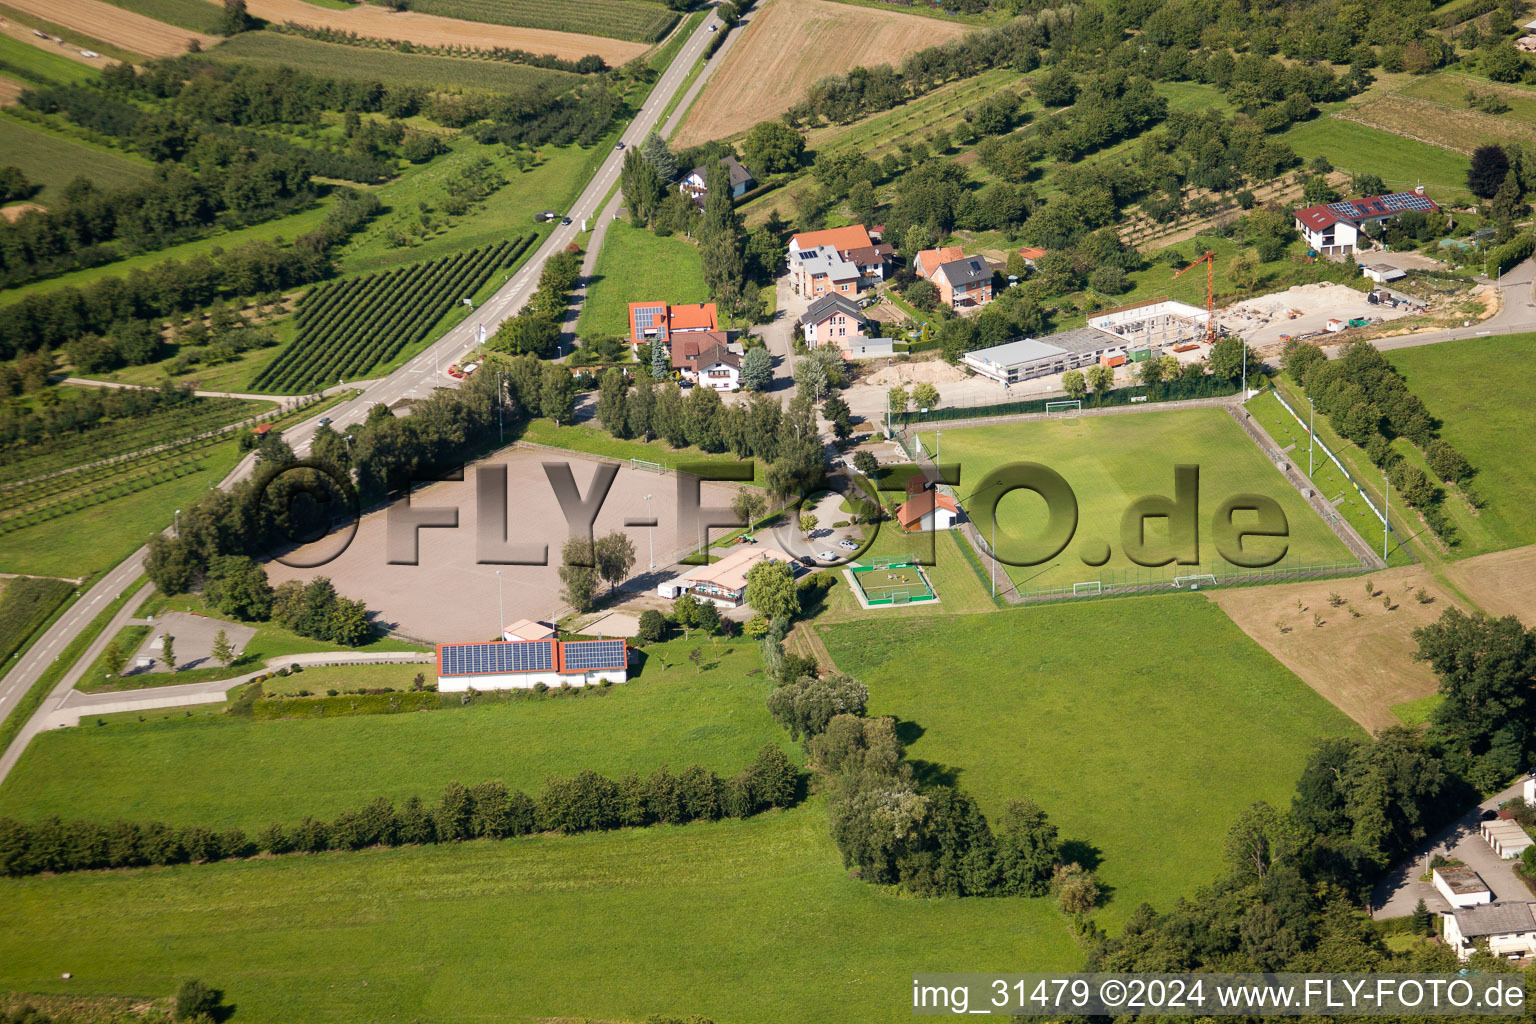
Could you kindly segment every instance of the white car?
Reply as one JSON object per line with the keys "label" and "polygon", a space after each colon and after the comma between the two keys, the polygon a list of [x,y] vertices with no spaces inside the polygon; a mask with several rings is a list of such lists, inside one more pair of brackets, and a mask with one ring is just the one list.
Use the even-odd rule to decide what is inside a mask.
{"label": "white car", "polygon": [[838,560],[839,556],[833,551],[828,550],[817,553],[816,557],[819,561],[830,562]]}
{"label": "white car", "polygon": [[101,55],[95,51],[87,50],[81,50],[80,55],[88,59],[93,59],[97,58]]}
{"label": "white car", "polygon": [[853,550],[857,549],[858,545],[856,542],[849,538],[845,538],[839,542],[839,546],[848,550]]}
{"label": "white car", "polygon": [[712,23],[709,27],[709,32],[717,32],[717,26]]}

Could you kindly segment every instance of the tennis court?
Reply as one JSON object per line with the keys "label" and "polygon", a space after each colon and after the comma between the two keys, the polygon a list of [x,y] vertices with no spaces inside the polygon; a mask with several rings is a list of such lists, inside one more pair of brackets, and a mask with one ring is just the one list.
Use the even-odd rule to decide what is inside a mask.
{"label": "tennis court", "polygon": [[865,603],[871,606],[881,606],[935,600],[936,595],[920,567],[908,562],[888,565],[877,564],[867,567],[850,567],[849,571],[863,593]]}

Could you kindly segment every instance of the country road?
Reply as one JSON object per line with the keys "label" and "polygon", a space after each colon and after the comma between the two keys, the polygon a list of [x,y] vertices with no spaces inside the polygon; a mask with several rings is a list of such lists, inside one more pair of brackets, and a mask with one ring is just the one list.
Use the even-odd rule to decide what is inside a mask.
{"label": "country road", "polygon": [[[582,219],[596,216],[600,202],[618,182],[625,152],[616,149],[610,152],[567,214],[573,223],[556,227],[530,259],[480,309],[390,375],[374,382],[361,395],[326,411],[337,431],[362,421],[374,404],[391,405],[411,396],[425,397],[436,387],[456,384],[445,372],[448,366],[478,346],[478,328],[483,325],[489,335],[504,320],[516,314],[532,296],[545,261],[577,238]],[[142,574],[145,549],[141,548],[107,573],[85,593],[36,642],[0,681],[0,721],[10,714],[48,667],[111,601],[126,590]],[[626,147],[639,144],[649,134],[722,23],[712,10],[681,48],[621,136]],[[306,449],[318,426],[318,415],[283,432],[295,452]],[[0,782],[24,747],[28,733],[24,729],[0,757]],[[226,489],[251,473],[255,463],[254,454],[246,456],[220,484]]]}

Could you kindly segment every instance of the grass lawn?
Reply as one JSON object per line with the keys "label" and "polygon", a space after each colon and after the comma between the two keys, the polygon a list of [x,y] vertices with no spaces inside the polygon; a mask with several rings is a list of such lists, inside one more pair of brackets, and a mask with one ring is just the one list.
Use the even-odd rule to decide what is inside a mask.
{"label": "grass lawn", "polygon": [[1342,171],[1379,174],[1389,189],[1411,189],[1417,184],[1424,184],[1433,198],[1468,198],[1465,181],[1469,160],[1465,155],[1335,117],[1323,116],[1295,127],[1279,136],[1305,160],[1324,155]]}
{"label": "grass lawn", "polygon": [[[0,789],[0,812],[30,819],[62,808],[84,817],[156,819],[256,829],[273,820],[295,824],[308,814],[324,818],[382,795],[398,801],[415,794],[432,801],[449,781],[475,783],[493,778],[536,794],[545,776],[593,769],[612,776],[695,762],[729,776],[747,765],[764,743],[780,743],[797,761],[802,756],[768,715],[764,703],[770,689],[755,642],[739,639],[704,645],[704,670],[689,664],[686,652],[701,642],[696,638],[649,646],[644,670],[628,684],[577,696],[489,702],[425,713],[263,721],[218,715],[84,725],[38,737]],[[336,689],[378,684],[347,681],[337,669],[309,669],[281,683],[323,692],[330,680],[344,682]],[[168,786],[165,772],[176,764],[198,764],[197,778]],[[423,669],[433,678],[433,666],[404,666],[406,680]]]}
{"label": "grass lawn", "polygon": [[1428,722],[1431,715],[1444,698],[1441,694],[1436,693],[1414,700],[1392,705],[1391,710],[1406,726],[1418,726]]}
{"label": "grass lawn", "polygon": [[[1079,517],[1075,538],[1047,565],[1008,567],[1008,573],[1021,590],[1062,587],[1103,578],[1135,578],[1138,571],[1168,578],[1193,572],[1224,572],[1233,568],[1217,554],[1210,518],[1227,497],[1256,491],[1277,500],[1289,523],[1289,546],[1281,538],[1250,538],[1245,546],[1270,555],[1285,549],[1286,562],[1312,564],[1354,561],[1342,544],[1223,409],[1206,408],[946,429],[939,446],[941,460],[962,465],[961,495],[967,498],[990,471],[1011,461],[1039,461],[1060,474],[1075,491]],[[1175,464],[1197,464],[1201,470],[1199,514],[1201,568],[1172,566],[1141,570],[1125,556],[1120,536],[1121,516],[1133,501],[1144,495],[1172,495]],[[1019,490],[1001,499],[997,545],[1004,558],[1039,535],[1045,521],[1045,500],[1030,492]],[[1079,546],[1095,541],[1108,542],[1112,557],[1099,569],[1083,563]],[[1151,519],[1146,524],[1147,541],[1156,547],[1167,535],[1166,520]],[[968,503],[984,535],[991,536],[982,503]],[[920,434],[925,451],[935,451],[935,432],[926,429]],[[1239,524],[1253,520],[1239,515]]]}
{"label": "grass lawn", "polygon": [[1285,807],[1309,749],[1318,737],[1358,733],[1358,727],[1295,677],[1237,628],[1218,607],[1193,594],[1035,606],[962,619],[964,627],[943,614],[905,620],[897,631],[873,619],[817,627],[839,668],[870,687],[869,714],[898,716],[911,758],[952,773],[992,817],[1011,799],[1029,796],[1061,827],[1061,840],[1090,844],[1103,857],[1099,872],[1115,892],[1102,917],[1111,930],[1144,900],[1162,909],[1214,878],[1221,868],[1221,838],[1240,810],[1260,798]]}
{"label": "grass lawn", "polygon": [[628,305],[631,301],[654,300],[675,304],[703,302],[708,298],[698,247],[681,237],[661,237],[616,218],[609,226],[577,325],[580,336],[611,335],[629,336]]}
{"label": "grass lawn", "polygon": [[[133,666],[133,656],[151,632],[152,627],[148,625],[129,625],[120,629],[113,639],[125,658],[123,671],[129,671]],[[110,674],[104,649],[82,676],[81,689],[89,687],[92,681],[107,678]],[[145,685],[142,678],[131,677],[133,680],[127,688],[134,688]]]}
{"label": "grass lawn", "polygon": [[170,993],[186,977],[217,979],[242,1022],[417,1020],[464,1022],[586,1018],[637,1021],[652,1013],[703,1014],[721,1024],[887,1022],[911,1014],[908,976],[915,968],[957,972],[1002,963],[1015,970],[1071,970],[1081,966],[1082,953],[1049,899],[899,899],[846,876],[819,802],[746,820],[583,835],[291,857],[190,867],[0,880],[0,987],[30,992]]}
{"label": "grass lawn", "polygon": [[96,77],[97,71],[88,65],[66,58],[8,36],[0,35],[0,67],[14,72],[17,79],[25,82],[29,77],[40,77],[57,83],[70,84],[83,82]]}
{"label": "grass lawn", "polygon": [[[1324,453],[1322,445],[1338,453],[1343,446],[1337,443],[1338,439],[1323,436],[1326,423],[1313,420],[1320,444],[1313,453],[1311,478],[1320,492],[1360,536],[1379,548],[1382,535],[1381,521],[1360,496],[1354,485]],[[1307,451],[1309,440],[1305,429],[1280,403],[1273,392],[1267,392],[1250,400],[1246,406],[1254,419],[1282,450],[1291,447],[1288,456],[1296,467],[1305,467],[1308,463]],[[1388,564],[1394,566],[1410,564],[1414,559],[1402,542],[1402,531],[1389,537]],[[1372,500],[1380,504],[1379,487],[1370,486],[1375,481],[1365,479]],[[1305,415],[1305,401],[1298,407],[1293,395],[1292,406]]]}
{"label": "grass lawn", "polygon": [[84,173],[102,187],[118,187],[147,181],[154,170],[150,165],[104,147],[54,134],[18,119],[0,114],[0,147],[7,165],[18,166],[30,181],[44,187],[31,199],[46,206],[70,181]]}
{"label": "grass lawn", "polygon": [[398,52],[379,48],[329,43],[275,32],[257,31],[240,34],[204,52],[213,61],[280,65],[331,77],[383,82],[400,86],[414,85],[439,91],[520,92],[545,85],[560,90],[577,83],[581,77],[570,73],[496,61]]}
{"label": "grass lawn", "polygon": [[[1536,455],[1529,441],[1530,411],[1536,400],[1536,382],[1513,370],[1536,356],[1536,333],[1471,339],[1388,352],[1388,357],[1434,416],[1442,420],[1441,436],[1463,453],[1478,472],[1473,482],[1489,504],[1475,516],[1464,516],[1460,526],[1461,543],[1455,552],[1458,558],[1536,542]],[[1465,504],[1448,492],[1447,507]]]}

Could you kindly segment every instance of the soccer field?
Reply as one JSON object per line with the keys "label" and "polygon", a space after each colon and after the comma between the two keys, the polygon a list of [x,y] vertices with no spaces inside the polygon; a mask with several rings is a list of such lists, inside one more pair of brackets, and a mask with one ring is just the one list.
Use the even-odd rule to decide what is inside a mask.
{"label": "soccer field", "polygon": [[[1075,536],[1059,554],[1041,565],[1005,567],[1008,575],[1020,592],[1069,587],[1081,582],[1129,579],[1232,571],[1238,568],[1218,555],[1211,520],[1223,500],[1251,492],[1270,497],[1279,504],[1287,519],[1288,538],[1249,538],[1244,548],[1271,555],[1284,551],[1285,563],[1310,565],[1354,562],[1350,552],[1223,409],[1197,409],[1017,423],[923,432],[919,435],[925,452],[937,451],[943,464],[960,464],[961,477],[956,489],[984,538],[991,538],[992,526],[986,510],[987,494],[968,501],[990,471],[1013,462],[1039,462],[1062,476],[1073,490],[1079,513]],[[1151,495],[1173,496],[1176,465],[1196,464],[1200,471],[1198,516],[1200,566],[1143,569],[1127,557],[1121,541],[1121,518],[1136,499]],[[1003,497],[997,507],[997,547],[1004,557],[1040,540],[1047,520],[1045,500],[1030,491],[1018,490]],[[1168,535],[1166,519],[1147,519],[1146,540],[1153,549],[1162,548]],[[1084,549],[1109,545],[1109,561],[1097,567],[1084,563]],[[1234,521],[1240,526],[1255,519],[1252,513],[1238,513]]]}

